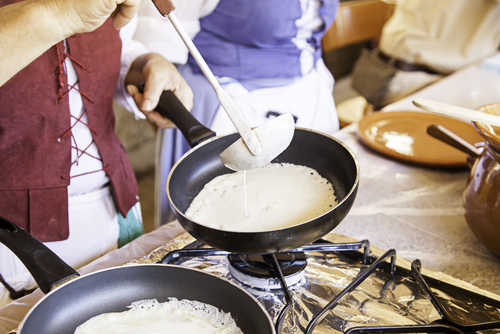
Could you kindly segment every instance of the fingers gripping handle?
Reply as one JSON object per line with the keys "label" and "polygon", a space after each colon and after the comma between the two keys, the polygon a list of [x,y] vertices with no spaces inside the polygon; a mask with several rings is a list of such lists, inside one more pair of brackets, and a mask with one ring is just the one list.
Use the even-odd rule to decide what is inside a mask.
{"label": "fingers gripping handle", "polygon": [[[165,117],[171,120],[181,131],[184,137],[190,146],[190,147],[194,147],[204,141],[216,135],[216,133],[203,125],[187,110],[179,99],[175,95],[172,91],[163,91],[158,104],[155,110]],[[139,92],[143,93],[144,89],[144,82],[137,85]]]}

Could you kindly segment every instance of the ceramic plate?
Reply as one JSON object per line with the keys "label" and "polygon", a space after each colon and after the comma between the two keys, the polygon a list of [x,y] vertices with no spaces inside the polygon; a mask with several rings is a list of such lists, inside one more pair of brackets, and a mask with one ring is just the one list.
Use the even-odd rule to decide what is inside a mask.
{"label": "ceramic plate", "polygon": [[471,124],[438,115],[421,112],[402,111],[398,112],[376,112],[364,117],[357,125],[357,135],[365,145],[387,156],[412,163],[434,167],[462,168],[467,167],[466,154],[454,148],[427,134],[427,126],[434,124],[440,124],[472,144],[485,141]]}

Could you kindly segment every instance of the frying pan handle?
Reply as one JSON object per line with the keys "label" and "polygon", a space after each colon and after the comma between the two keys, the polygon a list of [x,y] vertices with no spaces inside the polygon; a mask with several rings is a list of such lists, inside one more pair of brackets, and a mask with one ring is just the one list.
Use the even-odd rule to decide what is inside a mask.
{"label": "frying pan handle", "polygon": [[0,242],[10,249],[21,261],[26,267],[33,277],[42,291],[47,294],[53,287],[71,278],[79,276],[79,274],[62,260],[46,246],[27,232],[5,218],[0,217]]}
{"label": "frying pan handle", "polygon": [[[216,136],[216,133],[203,125],[187,110],[179,99],[175,95],[172,91],[163,91],[158,104],[155,110],[165,117],[171,120],[180,130],[191,148],[192,148],[209,138]],[[144,82],[137,85],[140,92],[143,93],[144,89]]]}

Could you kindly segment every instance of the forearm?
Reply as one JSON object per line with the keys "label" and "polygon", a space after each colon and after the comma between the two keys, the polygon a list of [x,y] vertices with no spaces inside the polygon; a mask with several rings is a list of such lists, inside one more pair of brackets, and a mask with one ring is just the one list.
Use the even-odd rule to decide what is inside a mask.
{"label": "forearm", "polygon": [[140,0],[26,0],[6,6],[0,8],[0,86],[2,85],[23,68],[52,46],[65,38],[77,33],[83,33],[92,31],[99,27],[111,15],[114,27],[119,29],[129,22],[137,12]]}
{"label": "forearm", "polygon": [[44,1],[28,0],[5,6],[0,8],[0,87],[19,71],[56,43],[67,37],[60,25],[59,22],[47,8]]}

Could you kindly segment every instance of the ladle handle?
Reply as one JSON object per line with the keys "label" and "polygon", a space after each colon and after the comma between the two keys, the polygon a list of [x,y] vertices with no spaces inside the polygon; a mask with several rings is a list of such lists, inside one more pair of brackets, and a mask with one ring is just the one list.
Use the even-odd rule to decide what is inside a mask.
{"label": "ladle handle", "polygon": [[474,110],[461,107],[441,102],[431,100],[427,99],[414,99],[413,104],[422,109],[431,112],[439,114],[450,117],[452,117],[467,121],[472,121],[486,123],[491,125],[500,126],[500,117],[498,116],[485,113]]}
{"label": "ladle handle", "polygon": [[153,3],[159,12],[164,16],[165,16],[172,12],[175,8],[175,6],[171,0],[152,0]]}
{"label": "ladle handle", "polygon": [[170,12],[167,16],[197,63],[216,93],[219,101],[240,134],[244,142],[252,154],[259,155],[262,151],[262,147],[260,142],[252,131],[228,93],[224,91],[208,66],[201,55],[189,36],[185,31],[174,13]]}
{"label": "ladle handle", "polygon": [[471,157],[476,158],[480,155],[481,151],[477,148],[463,139],[444,127],[440,125],[430,125],[427,129],[427,133],[433,137],[440,140],[445,143],[465,153],[470,155]]}
{"label": "ladle handle", "polygon": [[12,251],[26,267],[36,281],[42,292],[47,293],[54,287],[72,278],[80,276],[79,274],[42,243],[27,232],[21,228],[5,218],[0,217],[0,242]]}
{"label": "ladle handle", "polygon": [[[163,91],[158,104],[155,110],[165,117],[171,120],[180,130],[191,148],[212,137],[216,136],[216,133],[203,125],[187,110],[179,99],[175,95],[172,91]],[[144,89],[144,82],[137,85],[139,92],[143,93]]]}

